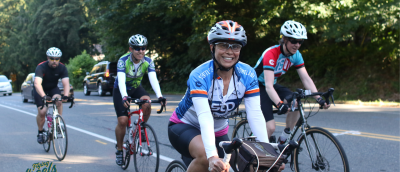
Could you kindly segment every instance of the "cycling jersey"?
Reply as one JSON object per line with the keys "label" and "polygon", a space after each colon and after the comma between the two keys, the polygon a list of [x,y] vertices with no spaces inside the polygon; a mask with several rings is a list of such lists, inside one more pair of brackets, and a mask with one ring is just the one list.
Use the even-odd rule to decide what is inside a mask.
{"label": "cycling jersey", "polygon": [[[260,141],[268,142],[265,123],[260,107],[259,88],[256,74],[253,68],[246,64],[240,62],[236,64],[234,68],[235,72],[230,81],[227,93],[224,97],[223,94],[224,87],[223,80],[215,72],[215,85],[213,91],[213,77],[214,73],[213,68],[213,60],[210,60],[196,68],[191,73],[187,82],[187,91],[176,109],[169,120],[174,123],[182,123],[194,126],[201,131],[202,136],[206,151],[207,159],[211,156],[216,155],[214,139],[217,137],[227,134],[229,128],[228,119],[223,119],[219,118],[227,116],[238,107],[244,97],[247,115],[251,129]],[[214,135],[210,135],[209,130],[210,129],[214,130]],[[212,118],[210,113],[202,113],[207,110],[212,112]],[[208,105],[206,101],[201,101],[204,99],[208,100]]]}
{"label": "cycling jersey", "polygon": [[35,71],[35,77],[43,78],[42,79],[42,86],[44,91],[52,90],[54,88],[59,88],[57,87],[58,81],[59,79],[68,78],[68,73],[67,69],[64,64],[60,63],[59,64],[56,68],[52,68],[47,64],[49,63],[48,61],[44,61],[44,62],[39,63]]}
{"label": "cycling jersey", "polygon": [[264,74],[264,70],[270,70],[274,71],[274,84],[276,83],[277,79],[277,78],[286,73],[291,66],[293,66],[297,69],[303,67],[304,67],[304,61],[302,55],[297,49],[296,53],[291,56],[287,57],[282,54],[283,50],[281,45],[275,45],[265,50],[257,62],[254,68],[256,72],[258,77],[258,81],[264,85],[265,85]]}
{"label": "cycling jersey", "polygon": [[[140,85],[144,75],[147,71],[147,73],[151,72],[155,72],[155,66],[153,62],[150,58],[145,56],[140,62],[137,68],[135,67],[134,62],[130,59],[131,53],[125,53],[119,60],[117,66],[117,72],[124,72],[126,75],[126,79],[125,83],[126,85],[126,89],[129,90],[133,88],[137,88]],[[114,88],[118,87],[118,77],[117,77],[114,84]]]}

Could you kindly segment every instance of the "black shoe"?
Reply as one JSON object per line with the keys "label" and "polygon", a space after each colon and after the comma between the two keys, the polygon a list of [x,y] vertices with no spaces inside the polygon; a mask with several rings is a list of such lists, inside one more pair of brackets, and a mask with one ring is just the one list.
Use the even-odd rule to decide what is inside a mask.
{"label": "black shoe", "polygon": [[115,152],[116,156],[116,164],[120,166],[124,165],[123,156],[123,151],[121,150],[117,150],[116,154]]}
{"label": "black shoe", "polygon": [[47,140],[47,134],[44,130],[44,132],[38,134],[37,137],[37,142],[40,144],[44,144]]}
{"label": "black shoe", "polygon": [[143,128],[141,131],[141,138],[142,142],[146,142],[146,136]]}

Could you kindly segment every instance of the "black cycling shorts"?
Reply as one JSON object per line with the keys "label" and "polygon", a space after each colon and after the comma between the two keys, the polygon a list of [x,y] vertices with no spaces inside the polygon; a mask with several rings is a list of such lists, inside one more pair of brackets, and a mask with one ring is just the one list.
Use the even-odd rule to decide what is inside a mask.
{"label": "black cycling shorts", "polygon": [[[35,101],[37,107],[40,107],[44,105],[44,103],[41,96],[37,93],[35,87],[33,90],[33,93]],[[61,92],[59,88],[57,87],[55,87],[49,90],[44,90],[44,91],[46,95],[46,96],[53,97],[55,94],[59,94],[61,97]]]}
{"label": "black cycling shorts", "polygon": [[[122,97],[120,91],[118,87],[115,87],[113,90],[113,100],[114,106],[117,116],[117,117],[124,116],[128,116],[127,110],[123,105],[122,101]],[[135,89],[133,87],[131,90],[127,90],[127,95],[133,99],[138,99],[145,95],[149,96],[149,95],[141,85],[139,87]]]}
{"label": "black cycling shorts", "polygon": [[[273,112],[273,107],[271,106],[275,105],[276,106],[274,102],[270,99],[266,91],[266,90],[265,86],[261,83],[259,83],[260,93],[260,97],[261,109],[263,113],[266,122],[267,122],[274,119]],[[282,101],[288,96],[293,94],[293,92],[289,89],[288,88],[278,84],[274,84],[273,86],[279,97]]]}
{"label": "black cycling shorts", "polygon": [[[201,131],[195,127],[192,126],[188,124],[177,124],[170,121],[168,125],[168,133],[169,139],[173,147],[182,155],[186,157],[191,157],[189,150],[189,145],[191,141],[195,136],[200,135],[201,135]],[[215,145],[219,145],[219,142],[224,141],[228,141],[230,140],[227,134],[222,136],[215,138]],[[224,153],[222,148],[218,146],[217,146],[217,150],[218,152],[219,158],[223,158],[224,157]]]}

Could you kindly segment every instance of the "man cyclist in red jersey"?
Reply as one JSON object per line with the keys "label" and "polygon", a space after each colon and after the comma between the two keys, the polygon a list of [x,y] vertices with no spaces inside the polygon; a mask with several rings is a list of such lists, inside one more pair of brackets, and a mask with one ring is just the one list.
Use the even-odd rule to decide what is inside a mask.
{"label": "man cyclist in red jersey", "polygon": [[44,105],[44,100],[48,101],[56,97],[61,99],[61,92],[57,85],[60,78],[64,87],[64,96],[62,98],[62,102],[58,101],[56,104],[59,114],[62,115],[63,108],[62,103],[67,101],[69,97],[65,96],[65,95],[69,95],[70,87],[68,73],[67,69],[64,64],[59,62],[62,55],[61,50],[55,47],[52,47],[47,50],[46,54],[48,60],[43,62],[38,65],[35,71],[35,76],[33,93],[37,108],[38,114],[36,118],[38,129],[37,142],[41,144],[45,143],[47,139],[46,131],[45,133],[43,127],[45,120],[45,116],[47,111],[47,107],[43,107],[43,109],[39,109]]}
{"label": "man cyclist in red jersey", "polygon": [[[288,113],[286,120],[286,126],[285,130],[288,132],[293,129],[299,117],[299,111],[289,112],[290,106],[285,98],[293,93],[288,88],[276,83],[277,78],[286,73],[291,66],[295,67],[305,88],[313,92],[317,92],[317,89],[314,83],[308,74],[304,65],[304,61],[302,55],[298,50],[307,38],[306,28],[301,23],[289,20],[284,23],[281,28],[280,33],[282,37],[278,45],[273,46],[265,50],[254,67],[257,73],[260,89],[261,108],[263,112],[267,125],[268,136],[271,136],[275,130],[275,123],[273,115],[272,104],[278,108],[278,114],[284,114]],[[319,96],[315,96],[316,100],[324,109],[328,109],[331,105],[327,105],[323,99]],[[287,138],[281,138],[284,142]]]}

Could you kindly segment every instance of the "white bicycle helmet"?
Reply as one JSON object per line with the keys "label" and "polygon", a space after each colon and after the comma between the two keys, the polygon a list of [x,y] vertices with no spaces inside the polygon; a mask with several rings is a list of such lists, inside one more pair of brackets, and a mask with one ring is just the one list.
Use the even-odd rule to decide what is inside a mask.
{"label": "white bicycle helmet", "polygon": [[306,29],[301,23],[289,20],[288,19],[281,27],[280,34],[284,35],[285,37],[289,37],[297,39],[307,39],[307,33]]}
{"label": "white bicycle helmet", "polygon": [[225,20],[223,21],[217,22],[211,29],[208,34],[208,37],[207,37],[209,44],[212,44],[218,41],[225,40],[234,41],[238,42],[244,46],[247,44],[247,39],[244,28],[241,25],[234,21],[230,20]]}
{"label": "white bicycle helmet", "polygon": [[148,42],[147,43],[147,38],[145,36],[138,34],[131,36],[128,42],[131,47],[138,46],[147,46]]}
{"label": "white bicycle helmet", "polygon": [[60,49],[55,47],[52,47],[48,49],[46,53],[47,56],[52,57],[61,57],[62,55],[62,53]]}

